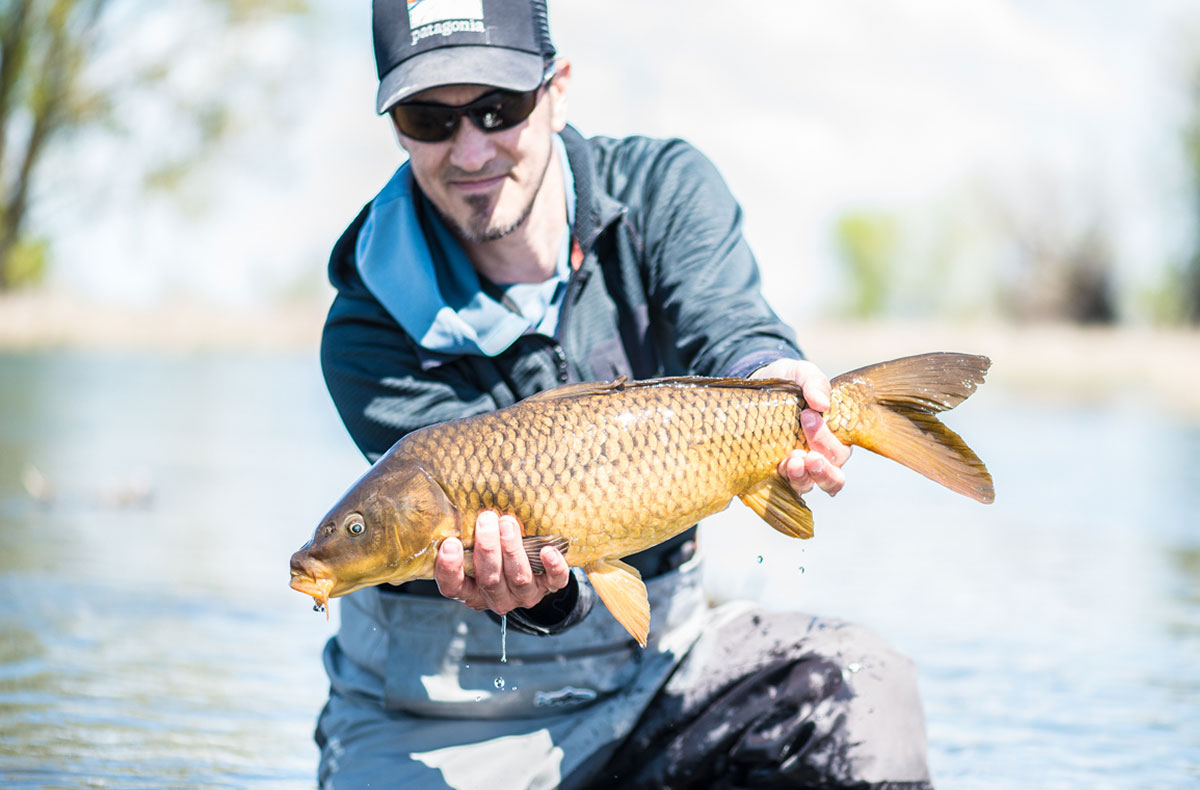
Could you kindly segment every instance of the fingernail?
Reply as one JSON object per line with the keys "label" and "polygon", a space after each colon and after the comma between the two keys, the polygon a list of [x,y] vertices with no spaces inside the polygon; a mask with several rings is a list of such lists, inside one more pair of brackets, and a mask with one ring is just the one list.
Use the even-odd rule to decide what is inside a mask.
{"label": "fingernail", "polygon": [[822,420],[817,412],[810,410],[806,410],[802,412],[801,417],[802,426],[806,429],[810,430],[819,427]]}

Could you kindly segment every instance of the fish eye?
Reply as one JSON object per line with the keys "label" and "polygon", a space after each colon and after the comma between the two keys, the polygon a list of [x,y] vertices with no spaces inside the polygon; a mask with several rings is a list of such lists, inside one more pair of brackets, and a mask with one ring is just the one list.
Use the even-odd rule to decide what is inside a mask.
{"label": "fish eye", "polygon": [[359,535],[363,533],[365,529],[365,525],[359,516],[356,515],[347,520],[346,527],[348,532],[353,535]]}

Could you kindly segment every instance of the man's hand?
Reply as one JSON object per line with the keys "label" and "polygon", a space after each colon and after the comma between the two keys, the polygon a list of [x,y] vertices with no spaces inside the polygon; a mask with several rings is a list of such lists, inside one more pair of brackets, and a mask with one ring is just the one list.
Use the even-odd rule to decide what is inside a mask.
{"label": "man's hand", "polygon": [[781,359],[760,368],[750,375],[751,379],[776,378],[789,380],[799,384],[808,407],[801,414],[801,424],[810,451],[795,450],[782,460],[778,467],[779,474],[787,479],[797,493],[804,494],[816,486],[832,496],[840,491],[846,480],[841,468],[851,455],[851,448],[838,441],[826,425],[821,414],[829,409],[831,389],[830,381],[813,363],[803,360]]}
{"label": "man's hand", "polygon": [[473,553],[475,573],[474,578],[466,576],[463,569],[463,547],[459,538],[448,538],[440,545],[435,566],[435,578],[442,596],[457,600],[478,611],[489,609],[502,616],[517,608],[533,607],[547,594],[564,588],[569,582],[569,566],[561,553],[552,547],[541,548],[541,559],[546,572],[542,574],[533,574],[523,546],[521,526],[513,515],[498,516],[495,511],[484,511],[477,516]]}

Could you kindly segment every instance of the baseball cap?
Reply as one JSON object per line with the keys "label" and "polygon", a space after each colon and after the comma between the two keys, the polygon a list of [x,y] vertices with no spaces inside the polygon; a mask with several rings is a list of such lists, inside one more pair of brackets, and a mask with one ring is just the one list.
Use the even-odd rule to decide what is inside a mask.
{"label": "baseball cap", "polygon": [[556,54],[549,35],[546,0],[373,0],[373,36],[378,78],[377,112],[381,114],[400,101],[430,88],[453,84],[478,84],[517,91],[532,90],[541,84],[546,65]]}

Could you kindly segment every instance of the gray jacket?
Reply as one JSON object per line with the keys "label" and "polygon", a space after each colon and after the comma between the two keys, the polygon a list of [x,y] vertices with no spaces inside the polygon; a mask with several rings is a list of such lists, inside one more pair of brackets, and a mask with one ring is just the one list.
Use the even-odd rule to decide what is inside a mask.
{"label": "gray jacket", "polygon": [[[369,203],[337,242],[330,263],[330,279],[338,291],[324,329],[321,358],[327,386],[352,439],[372,461],[408,432],[430,424],[504,407],[539,391],[567,382],[671,375],[742,376],[780,357],[801,358],[792,333],[762,299],[757,266],[741,232],[741,210],[710,161],[681,140],[583,138],[569,126],[562,134],[575,187],[574,239],[583,258],[570,276],[555,335],[526,334],[496,356],[439,354],[421,347],[370,292],[355,266],[356,240],[369,211]],[[512,628],[542,637],[518,636],[519,654],[540,656],[505,668],[522,693],[497,699],[490,687],[500,648],[499,630],[493,619],[436,596],[429,583],[366,589],[345,599],[340,632],[327,649],[326,664],[335,685],[378,699],[388,708],[422,714],[472,717],[542,715],[548,706],[571,707],[588,704],[628,683],[640,652],[601,607],[591,613],[591,593],[577,575],[570,586],[532,610],[519,610],[509,617]],[[687,556],[691,530],[669,544],[630,558],[648,580],[655,614],[650,646],[673,654],[696,636],[692,627],[704,602]],[[474,703],[492,700],[490,715]]]}
{"label": "gray jacket", "polygon": [[741,233],[741,211],[711,162],[681,140],[583,138],[569,126],[562,134],[575,183],[576,201],[574,236],[584,258],[572,273],[555,337],[529,333],[497,356],[445,356],[421,349],[366,288],[355,264],[355,241],[369,209],[365,207],[334,247],[329,272],[337,293],[324,329],[321,358],[327,386],[352,438],[372,461],[408,432],[427,425],[508,406],[529,395],[566,382],[681,375],[741,376],[779,357],[801,357],[792,333],[762,299],[757,265]]}

